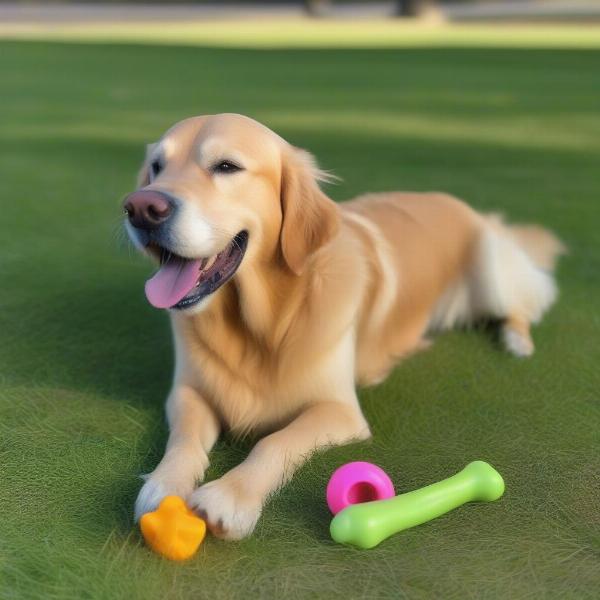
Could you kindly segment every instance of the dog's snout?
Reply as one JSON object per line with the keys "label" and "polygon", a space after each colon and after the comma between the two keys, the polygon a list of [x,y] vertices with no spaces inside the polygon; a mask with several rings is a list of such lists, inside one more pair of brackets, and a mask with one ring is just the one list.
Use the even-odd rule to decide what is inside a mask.
{"label": "dog's snout", "polygon": [[139,190],[129,195],[125,200],[124,205],[124,209],[132,226],[137,228],[147,230],[155,229],[168,219],[172,212],[173,208],[173,204],[169,196],[161,192],[149,190]]}

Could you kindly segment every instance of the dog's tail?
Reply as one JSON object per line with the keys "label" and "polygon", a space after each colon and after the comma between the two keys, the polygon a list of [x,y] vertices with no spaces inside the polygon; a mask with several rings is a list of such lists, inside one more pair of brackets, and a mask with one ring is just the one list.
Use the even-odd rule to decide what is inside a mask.
{"label": "dog's tail", "polygon": [[552,233],[537,225],[512,225],[505,223],[502,217],[496,214],[482,215],[483,220],[480,235],[473,253],[473,261],[465,279],[447,291],[436,308],[432,321],[434,329],[446,329],[455,324],[469,324],[481,319],[491,318],[503,321],[503,339],[508,350],[519,357],[533,353],[533,344],[529,331],[530,324],[538,322],[557,297],[558,290],[552,273],[558,257],[566,251],[564,244]]}
{"label": "dog's tail", "polygon": [[552,232],[539,225],[531,224],[518,224],[510,225],[506,224],[501,216],[496,214],[491,214],[488,218],[495,228],[499,228],[503,230],[505,234],[512,238],[517,244],[529,257],[537,267],[549,272],[553,272],[559,257],[567,253],[567,248],[563,242]]}
{"label": "dog's tail", "polygon": [[538,267],[550,272],[554,271],[558,258],[566,253],[567,249],[563,242],[552,232],[538,225],[512,225],[507,228],[510,234]]}

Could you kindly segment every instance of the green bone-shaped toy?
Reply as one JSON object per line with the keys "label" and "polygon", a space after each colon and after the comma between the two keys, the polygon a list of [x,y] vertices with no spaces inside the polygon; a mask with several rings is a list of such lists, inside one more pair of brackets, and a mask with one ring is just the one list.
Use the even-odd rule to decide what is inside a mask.
{"label": "green bone-shaped toy", "polygon": [[351,505],[340,512],[333,518],[330,527],[331,536],[336,542],[354,545],[365,549],[374,547],[393,534],[433,519],[465,503],[472,501],[492,501],[501,497],[504,491],[504,482],[500,474],[486,462],[476,461],[467,465],[462,471],[451,477],[423,488],[387,499]]}

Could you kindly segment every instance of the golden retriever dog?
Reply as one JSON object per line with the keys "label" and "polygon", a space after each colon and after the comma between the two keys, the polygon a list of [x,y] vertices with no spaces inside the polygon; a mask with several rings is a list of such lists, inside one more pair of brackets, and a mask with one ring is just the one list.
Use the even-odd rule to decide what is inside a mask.
{"label": "golden retriever dog", "polygon": [[[535,350],[529,331],[556,298],[552,269],[562,244],[550,233],[537,226],[507,226],[500,217],[480,214],[459,200],[442,193],[375,193],[336,205],[318,186],[325,177],[310,154],[293,146],[260,123],[241,115],[223,114],[190,118],[173,126],[149,151],[140,175],[139,188],[125,199],[126,227],[134,244],[158,263],[158,271],[145,285],[147,300],[155,307],[168,310],[173,332],[176,362],[173,384],[166,405],[170,434],[163,460],[146,478],[136,502],[136,517],[154,509],[165,495],[179,494],[202,516],[215,536],[237,540],[252,533],[266,501],[317,448],[369,438],[370,431],[357,399],[356,386],[380,383],[401,358],[425,346],[431,334],[484,319],[499,321],[504,347],[516,356],[528,356]],[[252,432],[263,435],[245,460],[221,478],[201,485],[211,449],[223,429],[241,435]]]}

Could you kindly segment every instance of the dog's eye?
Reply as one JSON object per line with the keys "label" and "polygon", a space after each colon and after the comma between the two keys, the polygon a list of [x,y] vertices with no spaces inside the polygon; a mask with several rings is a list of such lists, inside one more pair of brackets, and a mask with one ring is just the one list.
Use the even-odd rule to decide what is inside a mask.
{"label": "dog's eye", "polygon": [[163,167],[162,163],[157,159],[156,159],[151,162],[150,166],[150,170],[152,177],[153,178],[157,177],[161,171],[162,171]]}
{"label": "dog's eye", "polygon": [[223,160],[213,165],[212,169],[211,169],[213,173],[220,174],[231,174],[243,170],[243,168],[229,160]]}

